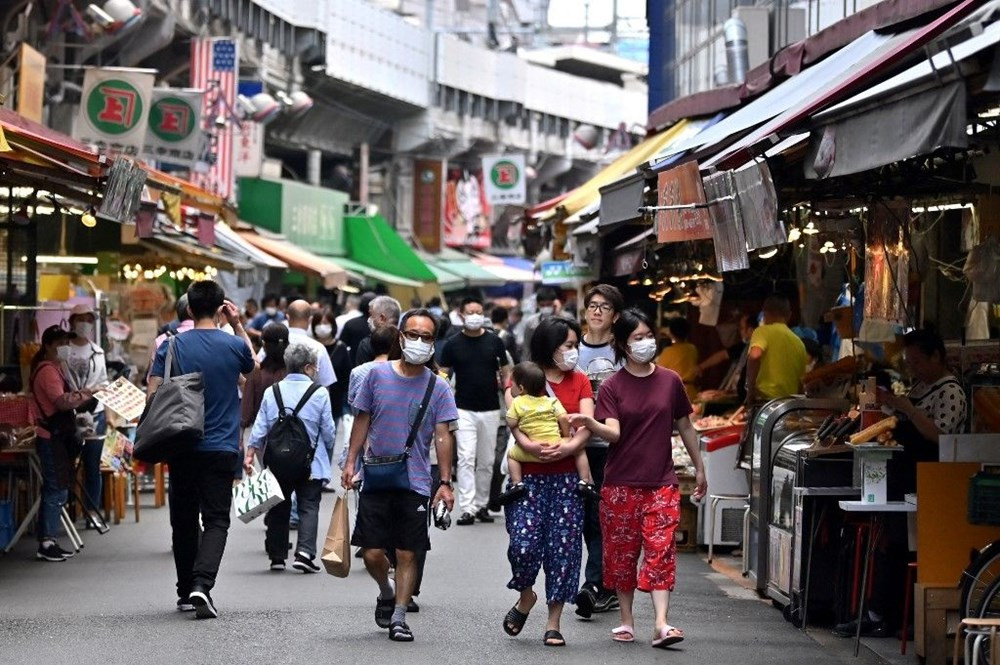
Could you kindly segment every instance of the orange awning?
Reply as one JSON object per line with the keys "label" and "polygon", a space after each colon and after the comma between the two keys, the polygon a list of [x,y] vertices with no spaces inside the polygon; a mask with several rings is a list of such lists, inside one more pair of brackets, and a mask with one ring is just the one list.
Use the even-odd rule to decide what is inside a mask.
{"label": "orange awning", "polygon": [[347,271],[333,260],[319,256],[297,246],[279,237],[273,236],[266,237],[256,232],[237,230],[238,235],[259,249],[281,260],[297,271],[318,275],[323,281],[324,288],[331,289],[343,286],[347,283]]}

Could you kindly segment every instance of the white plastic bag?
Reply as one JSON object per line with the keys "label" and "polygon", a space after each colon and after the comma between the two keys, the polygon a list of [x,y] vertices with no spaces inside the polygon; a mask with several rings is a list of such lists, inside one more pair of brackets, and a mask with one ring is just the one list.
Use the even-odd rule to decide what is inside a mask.
{"label": "white plastic bag", "polygon": [[251,476],[245,476],[243,480],[233,488],[233,500],[238,519],[247,524],[260,515],[265,513],[285,499],[278,482],[270,470],[265,468],[264,470]]}

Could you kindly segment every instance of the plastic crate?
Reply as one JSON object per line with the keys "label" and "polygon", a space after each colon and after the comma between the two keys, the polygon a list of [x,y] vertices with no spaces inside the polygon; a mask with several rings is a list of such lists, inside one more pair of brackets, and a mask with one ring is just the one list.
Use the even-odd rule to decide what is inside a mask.
{"label": "plastic crate", "polygon": [[1000,474],[983,471],[970,478],[968,509],[968,520],[971,524],[991,526],[1000,526]]}

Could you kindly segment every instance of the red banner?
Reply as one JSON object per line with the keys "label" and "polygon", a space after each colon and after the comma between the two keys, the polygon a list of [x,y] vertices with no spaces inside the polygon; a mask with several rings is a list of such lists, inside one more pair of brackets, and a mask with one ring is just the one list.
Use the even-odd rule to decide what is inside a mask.
{"label": "red banner", "polygon": [[[692,209],[662,210],[657,212],[657,241],[661,243],[678,242],[713,238],[710,214],[706,208],[690,208]],[[694,204],[706,204],[706,199],[697,162],[692,161],[661,173],[658,177],[658,206]]]}

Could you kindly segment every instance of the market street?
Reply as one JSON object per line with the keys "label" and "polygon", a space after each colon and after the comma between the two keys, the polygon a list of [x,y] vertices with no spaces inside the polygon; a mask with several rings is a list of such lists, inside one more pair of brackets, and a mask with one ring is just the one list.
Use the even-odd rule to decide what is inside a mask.
{"label": "market street", "polygon": [[[406,663],[552,662],[621,663],[809,663],[813,665],[879,662],[863,651],[861,659],[853,659],[846,641],[827,649],[783,620],[779,611],[708,567],[699,554],[679,555],[678,587],[671,604],[671,621],[686,630],[687,640],[667,653],[648,648],[652,612],[646,596],[637,597],[637,641],[630,646],[611,642],[608,631],[618,624],[617,612],[582,623],[568,609],[562,627],[569,646],[563,650],[542,647],[543,615],[536,609],[519,639],[506,637],[499,623],[515,597],[505,586],[509,570],[505,555],[506,537],[502,521],[432,533],[434,550],[429,556],[420,613],[409,617],[417,640],[409,645],[390,642],[372,619],[376,588],[356,559],[347,580],[323,574],[271,573],[263,549],[263,520],[245,525],[234,519],[217,589],[214,594],[220,613],[218,620],[201,621],[175,610],[167,509],[143,508],[139,525],[128,519],[103,536],[84,531],[85,549],[65,563],[42,563],[34,560],[35,543],[28,537],[0,561],[0,663],[54,662],[91,663],[320,663],[362,658],[375,663],[402,656]],[[333,505],[332,494],[323,495],[323,533]]]}

